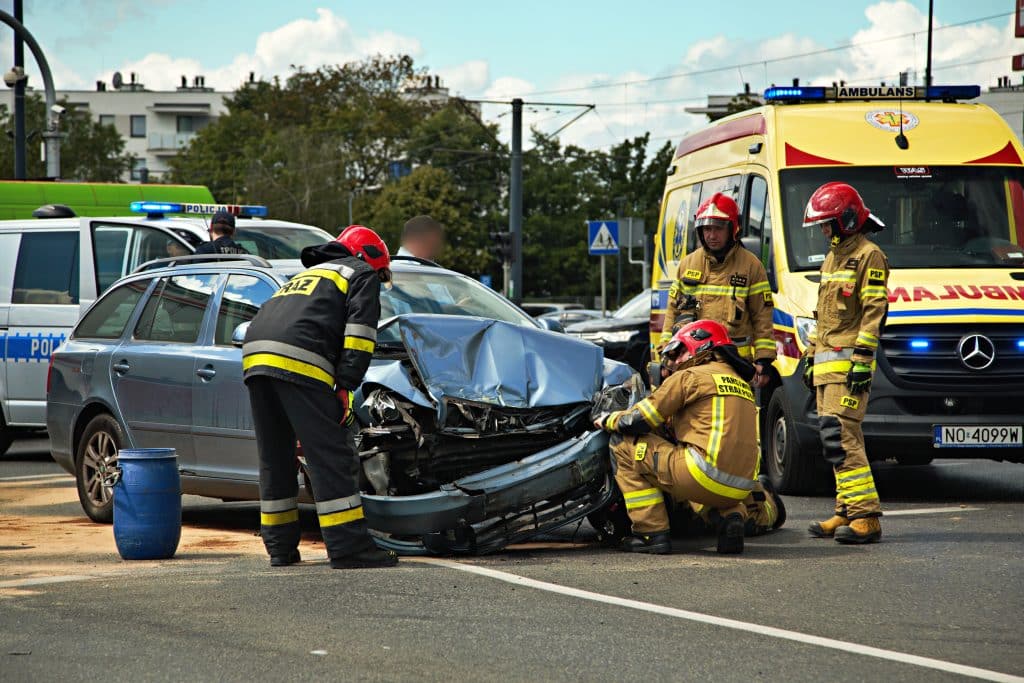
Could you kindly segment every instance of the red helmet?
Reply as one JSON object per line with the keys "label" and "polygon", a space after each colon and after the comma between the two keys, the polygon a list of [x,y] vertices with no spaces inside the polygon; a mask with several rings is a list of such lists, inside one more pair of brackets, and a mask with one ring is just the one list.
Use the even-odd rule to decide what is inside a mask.
{"label": "red helmet", "polygon": [[738,239],[740,229],[739,220],[739,209],[737,203],[728,195],[718,192],[702,203],[695,215],[695,227],[699,228],[709,225],[723,224],[732,226],[732,240]]}
{"label": "red helmet", "polygon": [[681,353],[685,349],[694,357],[709,353],[715,348],[733,344],[725,327],[714,320],[705,319],[692,322],[684,326],[676,332],[662,351],[662,355],[668,358],[673,358]]}
{"label": "red helmet", "polygon": [[839,182],[830,182],[819,187],[811,196],[805,209],[803,224],[805,228],[819,227],[825,224],[831,224],[840,237],[850,236],[868,227],[873,231],[881,230],[884,225],[865,205],[861,195],[850,185]]}
{"label": "red helmet", "polygon": [[335,241],[343,245],[354,256],[364,261],[376,270],[382,282],[387,283],[391,281],[390,256],[387,246],[374,230],[360,225],[351,225],[344,229]]}

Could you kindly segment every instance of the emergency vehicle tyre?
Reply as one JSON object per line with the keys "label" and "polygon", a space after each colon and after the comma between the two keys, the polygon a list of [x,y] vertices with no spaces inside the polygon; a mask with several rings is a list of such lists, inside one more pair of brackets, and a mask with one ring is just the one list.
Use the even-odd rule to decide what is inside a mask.
{"label": "emergency vehicle tyre", "polygon": [[3,425],[1,420],[0,422],[0,456],[4,455],[11,446],[14,440],[14,434]]}
{"label": "emergency vehicle tyre", "polygon": [[113,519],[113,494],[112,487],[106,484],[117,465],[118,452],[127,441],[120,424],[109,414],[103,413],[94,417],[86,426],[75,453],[75,471],[77,488],[80,502],[88,517],[95,522],[104,523],[111,523]]}
{"label": "emergency vehicle tyre", "polygon": [[931,464],[934,459],[933,457],[925,455],[899,455],[895,457],[898,464],[902,466],[925,466]]}
{"label": "emergency vehicle tyre", "polygon": [[763,453],[764,467],[774,486],[780,493],[791,494],[814,493],[820,488],[821,480],[817,461],[801,450],[794,421],[788,409],[788,405],[783,388],[779,387],[773,393],[768,405],[765,426],[765,445]]}

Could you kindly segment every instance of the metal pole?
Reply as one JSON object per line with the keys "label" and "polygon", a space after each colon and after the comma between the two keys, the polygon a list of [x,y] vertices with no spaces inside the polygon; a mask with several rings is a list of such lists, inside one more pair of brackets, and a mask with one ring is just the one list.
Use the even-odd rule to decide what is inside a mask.
{"label": "metal pole", "polygon": [[649,254],[650,256],[650,241],[645,233],[644,238],[642,273],[643,282],[642,289],[653,286],[650,280],[649,264],[650,262]]}
{"label": "metal pole", "polygon": [[512,238],[512,258],[510,298],[514,303],[520,303],[523,297],[522,282],[522,124],[523,99],[517,98],[512,100],[511,160],[510,177],[509,216],[509,228]]}
{"label": "metal pole", "polygon": [[927,52],[925,78],[925,87],[928,88],[932,86],[932,48],[933,26],[933,0],[929,0],[928,26],[927,37]]}
{"label": "metal pole", "polygon": [[353,194],[351,191],[348,196],[348,225],[353,225],[354,221],[353,220]]}
{"label": "metal pole", "polygon": [[44,53],[32,34],[17,20],[10,14],[0,10],[0,21],[10,26],[25,42],[33,54],[41,73],[44,84],[44,88],[46,108],[46,128],[42,135],[45,144],[46,162],[46,174],[52,179],[58,179],[60,175],[60,134],[59,130],[60,114],[54,110],[56,106],[56,98],[51,71]]}
{"label": "metal pole", "polygon": [[504,260],[502,265],[503,277],[503,293],[505,293],[506,297],[510,297],[511,271],[511,264],[508,260]]}
{"label": "metal pole", "polygon": [[[14,89],[14,179],[23,180],[27,178],[26,159],[25,97],[26,79],[19,79],[16,83]],[[24,42],[20,35],[15,31],[14,46],[14,63],[15,71],[20,71],[24,66]],[[13,0],[13,16],[19,22],[23,22],[23,0]]]}
{"label": "metal pole", "polygon": [[602,254],[600,257],[600,261],[601,269],[600,267],[601,287],[601,303],[602,317],[606,316],[607,308],[606,281],[606,257]]}

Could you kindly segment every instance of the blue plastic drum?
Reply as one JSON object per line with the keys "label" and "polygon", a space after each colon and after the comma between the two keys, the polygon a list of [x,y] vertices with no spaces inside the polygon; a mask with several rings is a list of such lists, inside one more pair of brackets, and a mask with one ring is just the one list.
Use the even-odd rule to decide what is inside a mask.
{"label": "blue plastic drum", "polygon": [[149,448],[145,449],[124,449],[119,451],[118,462],[121,474],[113,489],[113,528],[116,545],[121,557],[126,560],[166,559],[174,555],[179,543],[181,531],[181,487],[175,450],[171,448]]}

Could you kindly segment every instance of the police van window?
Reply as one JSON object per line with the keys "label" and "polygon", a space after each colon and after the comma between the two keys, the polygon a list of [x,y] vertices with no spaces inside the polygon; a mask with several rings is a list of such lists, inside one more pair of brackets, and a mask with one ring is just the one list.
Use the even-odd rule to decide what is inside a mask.
{"label": "police van window", "polygon": [[171,244],[181,244],[181,250],[190,251],[176,238],[152,227],[121,224],[110,224],[94,223],[92,228],[93,250],[98,292],[103,292],[117,280],[132,271],[140,264],[150,260],[178,255],[172,252]]}
{"label": "police van window", "polygon": [[11,303],[37,305],[67,305],[79,303],[79,238],[77,232],[45,232],[29,233],[22,233],[15,271]]}
{"label": "police van window", "polygon": [[135,339],[142,340],[191,344],[197,341],[206,308],[219,275],[215,274],[173,276],[162,280],[147,302],[134,331]]}
{"label": "police van window", "polygon": [[134,281],[121,285],[99,300],[89,311],[76,328],[72,336],[76,338],[105,339],[115,339],[120,338],[133,312],[152,280],[146,279]]}
{"label": "police van window", "polygon": [[227,281],[218,312],[214,344],[224,346],[230,346],[233,331],[238,325],[252,320],[262,304],[273,295],[276,289],[261,278],[249,275],[232,274]]}
{"label": "police van window", "polygon": [[790,169],[779,172],[788,257],[793,270],[817,270],[828,251],[827,241],[819,230],[806,230],[801,227],[804,208],[812,192],[824,182],[837,181],[849,183],[859,191],[872,212],[886,224],[886,229],[869,236],[885,250],[891,268],[1002,267],[1024,265],[1024,256],[1014,216],[1017,212],[1013,188],[1024,180],[1024,171],[1015,168],[960,166],[938,167],[887,167]]}

